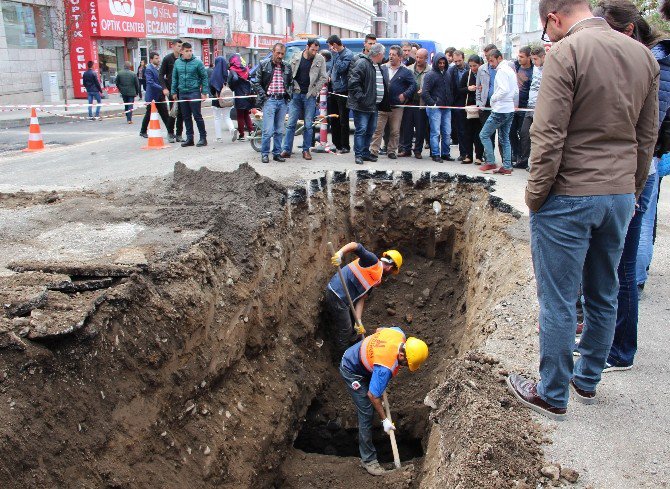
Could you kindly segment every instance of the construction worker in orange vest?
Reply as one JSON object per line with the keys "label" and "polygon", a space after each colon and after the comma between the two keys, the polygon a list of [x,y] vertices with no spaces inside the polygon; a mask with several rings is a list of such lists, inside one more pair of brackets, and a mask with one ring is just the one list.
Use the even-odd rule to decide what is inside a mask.
{"label": "construction worker in orange vest", "polygon": [[326,291],[326,307],[330,316],[331,325],[335,338],[335,358],[338,362],[346,349],[354,342],[358,340],[358,336],[365,333],[364,329],[356,332],[355,323],[356,319],[361,320],[365,301],[372,288],[380,285],[383,277],[389,274],[398,274],[402,264],[402,256],[397,250],[391,250],[384,252],[381,258],[365,249],[361,243],[351,242],[342,247],[333,256],[331,260],[334,265],[339,267],[342,263],[344,255],[351,253],[356,254],[358,258],[341,269],[342,274],[356,311],[356,318],[352,318],[346,294],[341,281],[337,273],[331,278]]}
{"label": "construction worker in orange vest", "polygon": [[372,439],[372,423],[375,410],[382,420],[383,430],[387,433],[396,428],[386,416],[382,404],[381,398],[391,378],[396,376],[401,366],[407,366],[412,373],[424,363],[428,356],[428,347],[424,341],[414,337],[406,338],[404,333],[399,327],[379,328],[376,333],[351,346],[345,351],[340,364],[340,373],[357,408],[359,427],[359,449],[363,466],[371,475],[383,475],[387,471],[378,463],[377,454]]}

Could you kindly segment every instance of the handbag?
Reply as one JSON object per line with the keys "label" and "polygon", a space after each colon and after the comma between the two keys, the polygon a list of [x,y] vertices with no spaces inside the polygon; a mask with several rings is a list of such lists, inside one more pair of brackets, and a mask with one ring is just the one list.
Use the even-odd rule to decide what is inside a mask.
{"label": "handbag", "polygon": [[176,119],[178,114],[178,105],[180,105],[176,102],[172,102],[170,108],[169,112],[169,116],[174,119]]}
{"label": "handbag", "polygon": [[[465,104],[466,118],[471,119],[479,118],[479,108],[476,106],[468,106],[468,97],[470,96],[470,92],[468,91],[466,98]],[[467,84],[467,86],[470,86],[472,72],[473,71],[469,70]]]}
{"label": "handbag", "polygon": [[233,91],[226,85],[222,89],[219,96],[225,100],[219,100],[219,104],[221,108],[228,108],[233,107],[234,103],[234,98],[233,100],[234,95]]}

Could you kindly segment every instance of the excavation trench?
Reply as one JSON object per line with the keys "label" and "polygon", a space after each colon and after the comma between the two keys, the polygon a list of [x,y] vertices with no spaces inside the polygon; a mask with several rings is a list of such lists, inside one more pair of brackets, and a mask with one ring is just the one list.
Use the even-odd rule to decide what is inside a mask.
{"label": "excavation trench", "polygon": [[[499,381],[495,359],[471,352],[492,332],[492,309],[516,287],[512,278],[523,261],[507,231],[517,220],[510,208],[490,195],[490,181],[440,173],[335,172],[290,189],[257,175],[248,165],[230,174],[190,170],[178,163],[173,176],[152,190],[124,202],[128,220],[192,233],[192,244],[151,254],[148,264],[115,278],[78,329],[60,334],[56,320],[33,336],[35,310],[23,331],[6,318],[0,338],[0,393],[13,403],[0,433],[0,450],[9,455],[0,474],[2,487],[69,486],[75,481],[83,487],[347,487],[360,483],[371,487],[443,487],[447,485],[506,487],[513,481],[535,482],[541,454],[527,415],[512,409]],[[358,467],[357,416],[330,354],[331,329],[323,313],[323,291],[334,271],[328,259],[327,242],[360,241],[370,250],[399,249],[406,259],[401,275],[390,277],[369,299],[365,314],[365,327],[397,326],[429,343],[431,354],[424,367],[414,374],[403,372],[391,383],[389,394],[405,469],[374,481]],[[86,281],[88,272],[58,264],[15,264],[14,288],[24,280],[43,283],[56,273]],[[381,462],[392,461],[388,438],[377,425],[375,439]]]}

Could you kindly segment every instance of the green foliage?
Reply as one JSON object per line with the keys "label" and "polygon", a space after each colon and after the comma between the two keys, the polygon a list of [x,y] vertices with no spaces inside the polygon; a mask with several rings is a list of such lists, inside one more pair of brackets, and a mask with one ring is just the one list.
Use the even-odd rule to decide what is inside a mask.
{"label": "green foliage", "polygon": [[[631,0],[644,15],[645,19],[653,26],[660,31],[666,34],[670,34],[670,23],[664,20],[658,12],[659,0]],[[600,0],[590,0],[592,7],[598,4]]]}

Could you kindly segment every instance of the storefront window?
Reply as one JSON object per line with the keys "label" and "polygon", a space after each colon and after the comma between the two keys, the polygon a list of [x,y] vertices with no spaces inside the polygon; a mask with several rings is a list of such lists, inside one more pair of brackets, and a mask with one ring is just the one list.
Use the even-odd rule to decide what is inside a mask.
{"label": "storefront window", "polygon": [[125,60],[125,50],[124,41],[120,40],[99,40],[98,45],[99,67],[103,84],[103,87],[116,87],[115,81],[118,70],[122,67]]}
{"label": "storefront window", "polygon": [[26,48],[53,49],[53,42],[51,32],[50,12],[49,8],[43,6],[31,5],[2,0],[2,12],[7,43],[8,47],[13,48]]}

